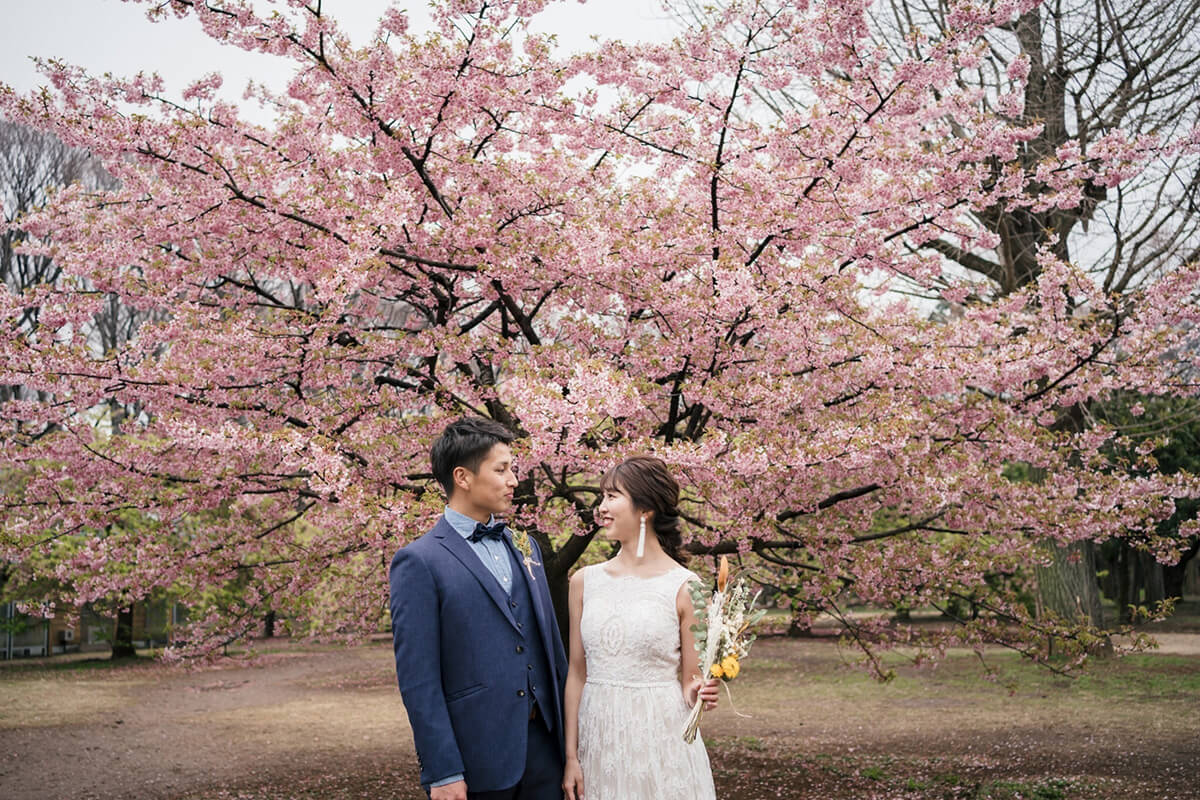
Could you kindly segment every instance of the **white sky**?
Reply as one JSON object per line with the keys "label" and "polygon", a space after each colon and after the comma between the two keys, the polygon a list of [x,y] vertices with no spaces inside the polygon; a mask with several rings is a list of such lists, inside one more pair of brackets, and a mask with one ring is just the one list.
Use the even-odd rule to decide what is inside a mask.
{"label": "white sky", "polygon": [[[157,72],[166,80],[169,93],[179,92],[192,81],[215,70],[224,76],[223,96],[237,102],[250,78],[282,91],[293,67],[289,61],[218,44],[204,34],[194,19],[169,18],[154,24],[144,18],[148,5],[108,0],[0,0],[0,81],[24,93],[44,82],[30,60],[33,56],[61,58],[95,73],[131,76],[140,71]],[[629,40],[662,40],[670,37],[675,24],[654,0],[591,0],[585,3],[568,0],[549,8],[536,27],[556,33],[561,46],[572,50],[587,48],[591,35]],[[427,0],[323,0],[323,10],[335,19],[355,44],[367,43],[384,9],[393,4],[410,12],[410,31],[428,27]]]}

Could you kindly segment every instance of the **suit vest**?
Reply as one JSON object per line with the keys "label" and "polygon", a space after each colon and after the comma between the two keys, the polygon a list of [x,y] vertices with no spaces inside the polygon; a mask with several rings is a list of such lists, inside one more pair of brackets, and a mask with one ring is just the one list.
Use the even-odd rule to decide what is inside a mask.
{"label": "suit vest", "polygon": [[526,657],[527,687],[531,713],[535,702],[539,710],[540,716],[550,731],[555,731],[553,688],[546,654],[533,605],[533,599],[528,582],[530,578],[524,563],[519,559],[514,548],[510,546],[509,551],[513,577],[511,593],[508,602],[523,642],[520,647]]}

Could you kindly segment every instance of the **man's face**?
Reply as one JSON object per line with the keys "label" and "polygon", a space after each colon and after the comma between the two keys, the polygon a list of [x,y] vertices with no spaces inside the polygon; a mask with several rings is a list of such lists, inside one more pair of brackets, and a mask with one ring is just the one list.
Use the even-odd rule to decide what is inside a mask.
{"label": "man's face", "polygon": [[464,467],[457,467],[454,472],[456,488],[465,502],[476,509],[492,514],[500,514],[508,510],[512,504],[513,494],[518,482],[515,473],[511,448],[506,443],[495,443],[484,457],[477,471],[473,472]]}

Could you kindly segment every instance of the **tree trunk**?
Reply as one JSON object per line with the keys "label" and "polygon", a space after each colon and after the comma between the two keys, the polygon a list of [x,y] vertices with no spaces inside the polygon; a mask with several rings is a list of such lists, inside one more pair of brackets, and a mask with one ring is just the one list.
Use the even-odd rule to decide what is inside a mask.
{"label": "tree trunk", "polygon": [[564,646],[569,650],[569,569],[556,569],[553,561],[546,573],[548,584],[548,589],[555,611],[556,619]]}
{"label": "tree trunk", "polygon": [[275,637],[276,619],[276,612],[272,610],[267,612],[264,618],[264,629],[263,634],[265,638],[269,639]]}
{"label": "tree trunk", "polygon": [[1187,570],[1190,561],[1195,558],[1200,549],[1200,540],[1196,540],[1192,545],[1182,556],[1178,563],[1163,567],[1164,589],[1165,597],[1183,600],[1186,582]]}
{"label": "tree trunk", "polygon": [[1124,542],[1119,542],[1112,569],[1115,574],[1117,589],[1114,598],[1117,606],[1118,624],[1129,624],[1131,620],[1131,606],[1135,604],[1135,585],[1133,571],[1134,567],[1132,553]]}
{"label": "tree trunk", "polygon": [[137,657],[133,642],[133,609],[131,605],[118,610],[115,633],[112,645],[112,659],[117,659]]}
{"label": "tree trunk", "polygon": [[[563,643],[569,649],[569,582],[571,570],[595,537],[595,531],[584,536],[574,536],[556,551],[547,537],[538,530],[531,533],[536,539],[544,561],[543,567],[548,583],[548,589],[554,608],[557,622]],[[581,519],[590,514],[589,509],[579,509]]]}
{"label": "tree trunk", "polygon": [[1037,608],[1040,615],[1048,612],[1070,621],[1082,621],[1097,627],[1103,627],[1103,613],[1097,581],[1094,549],[1093,542],[1073,542],[1065,547],[1053,546],[1053,562],[1036,568],[1037,582]]}
{"label": "tree trunk", "polygon": [[1140,568],[1141,586],[1142,602],[1148,607],[1152,607],[1162,602],[1166,597],[1164,581],[1163,566],[1150,554],[1140,550],[1137,554]]}

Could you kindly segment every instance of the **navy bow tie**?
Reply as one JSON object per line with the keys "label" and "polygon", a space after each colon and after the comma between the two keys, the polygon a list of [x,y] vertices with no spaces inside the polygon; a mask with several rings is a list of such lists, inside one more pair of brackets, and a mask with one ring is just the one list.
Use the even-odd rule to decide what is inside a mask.
{"label": "navy bow tie", "polygon": [[475,528],[468,538],[471,542],[475,543],[487,538],[502,540],[505,527],[504,522],[497,522],[492,525],[485,525],[482,523],[477,523]]}

